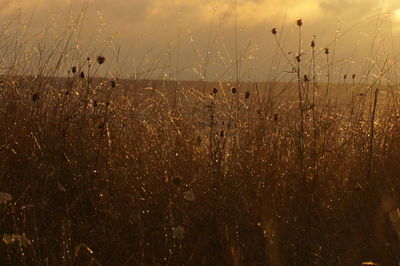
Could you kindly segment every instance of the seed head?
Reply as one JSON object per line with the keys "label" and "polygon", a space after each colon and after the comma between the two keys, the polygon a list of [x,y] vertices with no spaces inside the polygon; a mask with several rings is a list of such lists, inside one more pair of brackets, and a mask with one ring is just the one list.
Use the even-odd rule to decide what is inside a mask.
{"label": "seed head", "polygon": [[344,79],[347,79],[347,75],[345,73],[344,75]]}
{"label": "seed head", "polygon": [[75,66],[73,66],[71,70],[73,74],[74,72],[74,75],[77,71],[77,67]]}
{"label": "seed head", "polygon": [[93,107],[97,107],[97,102],[98,104],[97,100],[94,100],[93,103]]}
{"label": "seed head", "polygon": [[217,88],[213,88],[213,94],[215,94],[219,91],[218,90]]}
{"label": "seed head", "polygon": [[304,82],[309,82],[309,79],[307,74],[305,74],[303,78]]}
{"label": "seed head", "polygon": [[315,43],[313,39],[311,42],[311,47],[314,48],[315,47]]}
{"label": "seed head", "polygon": [[220,136],[222,139],[225,135],[225,134],[224,130],[221,130],[220,132]]}
{"label": "seed head", "polygon": [[273,35],[276,35],[277,34],[277,30],[275,26],[271,31]]}
{"label": "seed head", "polygon": [[172,180],[172,182],[175,184],[173,185],[180,186],[181,184],[181,178],[177,177],[174,177]]}
{"label": "seed head", "polygon": [[356,76],[356,74],[352,74],[352,79],[354,80]]}
{"label": "seed head", "polygon": [[248,90],[245,94],[245,99],[248,99],[250,97],[250,93]]}
{"label": "seed head", "polygon": [[232,89],[232,93],[234,94],[238,91],[237,90],[234,86]]}
{"label": "seed head", "polygon": [[116,87],[116,82],[117,81],[113,80],[111,82],[111,87],[114,88]]}
{"label": "seed head", "polygon": [[39,98],[39,93],[34,93],[32,96],[32,101],[34,102],[38,101],[40,97]]}
{"label": "seed head", "polygon": [[276,112],[273,116],[273,120],[276,121],[278,121],[279,117],[278,119],[278,115]]}
{"label": "seed head", "polygon": [[325,48],[324,51],[327,56],[329,53],[329,48]]}
{"label": "seed head", "polygon": [[82,80],[83,79],[85,78],[85,75],[83,71],[82,71],[79,76]]}
{"label": "seed head", "polygon": [[297,26],[301,27],[303,24],[302,19],[298,19],[297,22]]}
{"label": "seed head", "polygon": [[105,61],[105,57],[100,55],[100,56],[97,57],[97,61],[100,65],[104,63]]}

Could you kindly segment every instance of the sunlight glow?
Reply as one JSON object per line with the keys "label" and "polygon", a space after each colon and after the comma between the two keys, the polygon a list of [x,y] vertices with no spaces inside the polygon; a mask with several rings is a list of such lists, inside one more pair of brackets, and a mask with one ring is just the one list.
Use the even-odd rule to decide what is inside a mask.
{"label": "sunlight glow", "polygon": [[395,21],[398,22],[400,22],[400,9],[398,9],[393,12]]}

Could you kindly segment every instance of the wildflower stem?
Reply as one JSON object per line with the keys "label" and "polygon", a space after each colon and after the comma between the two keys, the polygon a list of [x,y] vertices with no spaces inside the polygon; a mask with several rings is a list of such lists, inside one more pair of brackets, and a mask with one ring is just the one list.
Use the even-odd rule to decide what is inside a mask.
{"label": "wildflower stem", "polygon": [[301,174],[303,177],[304,167],[304,116],[303,103],[302,94],[301,73],[301,33],[302,27],[301,29],[301,24],[297,24],[299,25],[299,35],[298,46],[297,63],[297,67],[296,71],[297,73],[297,77],[299,108],[300,115],[299,136],[299,152],[300,168]]}

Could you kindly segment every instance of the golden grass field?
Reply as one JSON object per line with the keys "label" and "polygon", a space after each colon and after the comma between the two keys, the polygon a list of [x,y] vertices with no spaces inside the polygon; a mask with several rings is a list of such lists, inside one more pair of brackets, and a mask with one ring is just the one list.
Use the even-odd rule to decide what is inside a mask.
{"label": "golden grass field", "polygon": [[[293,67],[292,79],[263,82],[187,81],[144,79],[130,79],[96,76],[97,69],[105,68],[110,61],[98,56],[75,58],[75,64],[63,59],[67,49],[52,53],[11,58],[13,63],[0,79],[0,265],[345,265],[400,265],[400,214],[399,205],[400,171],[400,96],[390,58],[381,58],[381,62],[370,63],[375,72],[343,73],[336,81],[315,76],[317,70],[324,78],[327,68],[318,69],[314,59],[329,63],[329,50],[304,41],[301,49],[309,51],[309,59],[299,57],[287,59]],[[60,47],[69,46],[67,33],[60,42]],[[35,65],[36,73],[29,73],[29,65]],[[280,34],[272,31],[271,38]],[[303,26],[297,23],[300,32]]]}

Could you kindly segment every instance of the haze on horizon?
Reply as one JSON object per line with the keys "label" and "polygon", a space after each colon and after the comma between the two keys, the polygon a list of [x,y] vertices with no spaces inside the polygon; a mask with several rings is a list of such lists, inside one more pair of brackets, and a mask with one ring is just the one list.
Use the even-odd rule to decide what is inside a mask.
{"label": "haze on horizon", "polygon": [[[61,33],[70,17],[76,17],[87,2],[84,32],[81,37],[88,50],[87,54],[93,56],[101,52],[108,58],[109,68],[106,70],[121,76],[139,76],[147,69],[153,68],[152,78],[204,79],[211,80],[232,78],[234,74],[236,51],[235,28],[237,36],[237,49],[240,62],[240,79],[245,80],[267,80],[277,45],[270,30],[277,26],[285,52],[296,50],[298,36],[296,22],[300,17],[303,21],[302,44],[304,51],[308,52],[310,42],[316,35],[318,50],[327,47],[335,51],[333,60],[335,66],[342,72],[358,72],[364,60],[378,61],[388,55],[394,60],[398,57],[400,49],[400,1],[391,0],[236,0],[236,28],[235,24],[235,0],[136,0],[132,1],[118,0],[111,1],[105,0],[76,1],[60,0],[2,0],[0,4],[0,20],[4,25],[17,19],[21,15],[29,26],[29,34],[32,40],[44,31],[54,34],[59,26]],[[371,50],[372,43],[376,47]],[[6,64],[5,60],[0,64]]]}

